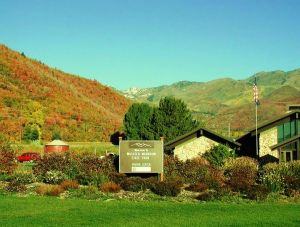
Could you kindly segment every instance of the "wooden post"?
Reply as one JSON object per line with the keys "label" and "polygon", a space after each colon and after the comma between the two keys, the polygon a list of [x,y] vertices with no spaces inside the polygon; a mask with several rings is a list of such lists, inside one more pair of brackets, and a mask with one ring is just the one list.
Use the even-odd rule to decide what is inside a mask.
{"label": "wooden post", "polygon": [[[160,182],[162,182],[164,181],[164,172],[163,172],[161,173],[160,174],[160,180],[159,178]],[[165,145],[164,144],[164,137],[160,137],[160,139],[162,143],[162,145]],[[163,156],[164,154],[164,153],[165,152],[163,151]],[[164,150],[164,148],[164,146],[161,147],[163,147],[163,149]]]}

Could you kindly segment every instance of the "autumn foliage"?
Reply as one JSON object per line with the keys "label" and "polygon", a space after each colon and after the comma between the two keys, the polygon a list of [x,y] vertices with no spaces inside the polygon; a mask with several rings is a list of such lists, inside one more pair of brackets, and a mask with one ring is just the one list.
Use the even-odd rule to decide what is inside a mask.
{"label": "autumn foliage", "polygon": [[17,52],[11,50],[4,45],[0,45],[0,116],[1,120],[0,127],[0,131],[5,132],[11,139],[18,140],[24,136],[24,131],[37,130],[39,139],[50,140],[54,131],[59,131],[63,139],[69,141],[109,141],[110,135],[119,130],[122,124],[122,119],[130,104],[128,100],[114,91],[110,88],[101,84],[95,80],[91,80],[65,73],[59,70],[51,68],[39,61],[33,60],[24,56]]}

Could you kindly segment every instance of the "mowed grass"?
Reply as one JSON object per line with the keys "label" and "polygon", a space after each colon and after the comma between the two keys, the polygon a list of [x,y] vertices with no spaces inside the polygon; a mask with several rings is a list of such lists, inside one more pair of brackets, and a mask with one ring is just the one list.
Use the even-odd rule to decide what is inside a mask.
{"label": "mowed grass", "polygon": [[63,199],[48,197],[30,197],[0,196],[0,226],[123,226],[217,226],[300,226],[300,204],[270,204],[266,203],[246,204],[203,203],[183,203],[162,201],[144,202],[114,201],[95,201]]}

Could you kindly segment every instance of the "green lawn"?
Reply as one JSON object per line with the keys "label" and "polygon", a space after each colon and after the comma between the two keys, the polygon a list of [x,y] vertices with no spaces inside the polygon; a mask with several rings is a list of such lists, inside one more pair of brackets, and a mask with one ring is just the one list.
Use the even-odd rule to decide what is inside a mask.
{"label": "green lawn", "polygon": [[265,226],[300,226],[300,204],[270,204],[266,203],[248,204],[203,203],[183,203],[162,201],[150,202],[110,201],[91,201],[76,199],[63,199],[48,197],[30,197],[0,196],[0,226],[95,226],[166,226]]}

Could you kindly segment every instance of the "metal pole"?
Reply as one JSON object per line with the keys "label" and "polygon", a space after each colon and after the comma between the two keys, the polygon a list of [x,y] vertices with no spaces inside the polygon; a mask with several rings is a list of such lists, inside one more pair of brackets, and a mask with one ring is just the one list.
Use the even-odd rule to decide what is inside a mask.
{"label": "metal pole", "polygon": [[259,159],[258,142],[258,137],[257,122],[257,108],[258,110],[257,106],[258,108],[257,102],[255,106],[256,106],[256,151],[257,159]]}

